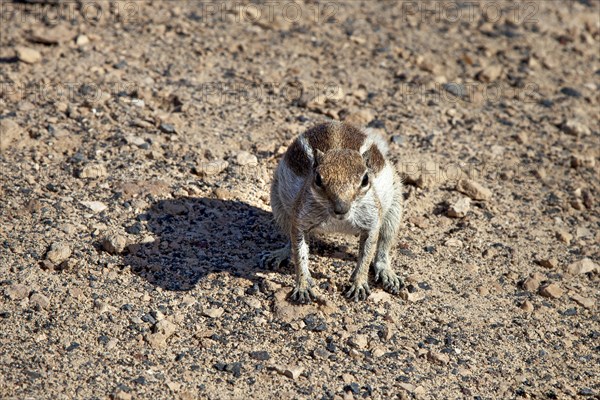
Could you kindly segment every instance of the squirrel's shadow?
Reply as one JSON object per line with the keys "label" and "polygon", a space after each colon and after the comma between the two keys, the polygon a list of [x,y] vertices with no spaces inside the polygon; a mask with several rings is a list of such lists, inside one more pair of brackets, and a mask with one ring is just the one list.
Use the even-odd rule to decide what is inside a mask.
{"label": "squirrel's shadow", "polygon": [[[148,211],[137,216],[137,221],[128,228],[128,232],[138,234],[140,238],[148,238],[128,247],[129,251],[125,256],[125,261],[134,273],[142,277],[152,284],[171,291],[182,291],[191,290],[203,277],[212,272],[227,272],[235,276],[259,281],[255,273],[261,270],[259,266],[260,255],[283,246],[286,240],[284,236],[278,233],[271,213],[239,201],[220,200],[211,198],[181,198],[170,200],[161,200],[154,204]],[[315,249],[320,253],[335,253],[335,246],[320,240],[315,243]],[[344,258],[351,257],[347,252],[336,252]]]}
{"label": "squirrel's shadow", "polygon": [[[178,198],[180,199],[158,201],[148,211],[137,216],[138,221],[146,221],[147,232],[139,232],[142,238],[151,234],[154,240],[143,241],[129,247],[129,253],[124,257],[133,272],[144,278],[150,283],[166,290],[183,291],[192,289],[203,277],[212,272],[226,271],[234,275],[254,280],[258,265],[258,257],[262,252],[282,246],[284,238],[276,234],[273,224],[271,213],[238,201],[229,201],[207,198]],[[138,228],[144,224],[136,223],[129,230]]]}

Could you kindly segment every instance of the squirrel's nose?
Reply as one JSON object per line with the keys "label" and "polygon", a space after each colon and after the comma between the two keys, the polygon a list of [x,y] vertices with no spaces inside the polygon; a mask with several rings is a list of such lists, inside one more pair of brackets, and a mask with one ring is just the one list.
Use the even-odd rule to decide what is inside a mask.
{"label": "squirrel's nose", "polygon": [[343,215],[349,212],[350,206],[348,203],[339,200],[334,203],[334,213],[337,215]]}

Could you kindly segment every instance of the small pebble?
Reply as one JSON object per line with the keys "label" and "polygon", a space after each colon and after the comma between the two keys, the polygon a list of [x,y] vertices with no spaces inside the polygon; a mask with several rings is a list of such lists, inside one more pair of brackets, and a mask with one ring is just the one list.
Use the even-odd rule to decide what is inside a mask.
{"label": "small pebble", "polygon": [[492,192],[478,183],[472,180],[459,180],[456,186],[456,190],[470,197],[471,199],[485,201],[490,199],[492,195]]}
{"label": "small pebble", "polygon": [[567,266],[567,272],[571,275],[578,275],[600,270],[600,267],[589,258],[585,258],[581,260],[573,263]]}
{"label": "small pebble", "polygon": [[27,47],[19,46],[15,48],[17,54],[17,58],[21,61],[28,64],[33,64],[38,63],[41,59],[41,54],[38,50]]}
{"label": "small pebble", "polygon": [[470,209],[471,200],[469,198],[463,197],[450,206],[447,213],[448,216],[454,218],[461,218],[465,217]]}
{"label": "small pebble", "polygon": [[544,296],[544,297],[556,299],[560,298],[564,292],[556,283],[553,283],[542,286],[539,291],[540,295]]}
{"label": "small pebble", "polygon": [[41,309],[45,309],[49,307],[50,305],[50,300],[44,295],[40,293],[33,293],[30,297],[29,301],[31,305],[39,307]]}
{"label": "small pebble", "polygon": [[128,243],[127,237],[119,234],[109,234],[103,239],[102,243],[103,249],[107,252],[111,254],[119,254],[123,252]]}
{"label": "small pebble", "polygon": [[63,242],[56,242],[51,245],[49,250],[46,255],[46,259],[50,261],[56,265],[60,264],[66,260],[70,257],[72,252],[70,246]]}

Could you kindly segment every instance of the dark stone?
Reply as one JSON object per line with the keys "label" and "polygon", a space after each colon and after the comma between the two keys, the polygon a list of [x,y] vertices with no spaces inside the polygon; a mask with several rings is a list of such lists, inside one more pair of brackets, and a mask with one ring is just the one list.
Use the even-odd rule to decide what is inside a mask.
{"label": "dark stone", "polygon": [[221,362],[219,362],[213,365],[213,367],[219,371],[224,371],[226,367],[226,364]]}
{"label": "dark stone", "polygon": [[241,376],[241,372],[242,364],[241,362],[233,362],[235,363],[230,363],[226,365],[225,370],[232,373],[234,377],[238,377]]}
{"label": "dark stone", "polygon": [[128,65],[126,61],[124,60],[122,60],[112,66],[116,69],[123,69],[127,67]]}
{"label": "dark stone", "polygon": [[337,351],[337,347],[333,341],[331,341],[327,343],[326,348],[329,352],[334,353]]}
{"label": "dark stone", "polygon": [[573,88],[569,87],[565,87],[560,90],[561,93],[570,97],[579,98],[582,96],[580,92]]}
{"label": "dark stone", "polygon": [[344,391],[348,392],[352,392],[354,394],[359,394],[360,392],[360,388],[358,384],[353,382],[354,383],[349,384],[344,387]]}
{"label": "dark stone", "polygon": [[574,316],[578,313],[576,308],[570,308],[568,309],[563,311],[562,314],[564,316]]}
{"label": "dark stone", "polygon": [[427,252],[432,254],[435,253],[436,249],[436,247],[434,246],[426,246],[425,245],[424,250]]}
{"label": "dark stone", "polygon": [[431,286],[426,282],[419,282],[418,285],[418,287],[424,290],[431,290]]}
{"label": "dark stone", "polygon": [[66,349],[67,352],[70,352],[80,347],[80,344],[76,342],[72,342]]}
{"label": "dark stone", "polygon": [[440,343],[440,340],[437,339],[433,337],[430,336],[426,338],[425,341],[427,344],[431,344],[436,345]]}
{"label": "dark stone", "polygon": [[452,83],[447,83],[443,85],[444,90],[445,90],[455,96],[463,98],[467,95],[467,90],[464,85],[463,85],[459,83],[450,82]]}
{"label": "dark stone", "polygon": [[378,119],[373,119],[367,126],[367,127],[372,128],[381,129],[385,129],[386,126],[385,121]]}
{"label": "dark stone", "polygon": [[147,322],[153,324],[157,323],[156,322],[155,318],[150,314],[148,312],[141,317],[142,321]]}
{"label": "dark stone", "polygon": [[270,354],[266,351],[253,351],[255,352],[250,352],[250,357],[256,360],[263,361],[269,360],[270,358]]}
{"label": "dark stone", "polygon": [[132,380],[132,382],[133,382],[140,385],[146,385],[147,382],[145,377],[141,376],[139,376],[139,377]]}
{"label": "dark stone", "polygon": [[171,124],[166,123],[162,123],[160,126],[160,130],[165,133],[171,134],[176,133],[176,131],[175,127]]}

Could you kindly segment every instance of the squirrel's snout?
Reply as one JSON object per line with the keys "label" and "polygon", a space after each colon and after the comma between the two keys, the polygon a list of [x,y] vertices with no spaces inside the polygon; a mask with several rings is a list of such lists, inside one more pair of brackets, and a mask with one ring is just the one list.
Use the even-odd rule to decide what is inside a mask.
{"label": "squirrel's snout", "polygon": [[345,202],[341,200],[336,200],[334,203],[334,213],[338,216],[343,216],[349,212],[350,208],[350,203]]}

